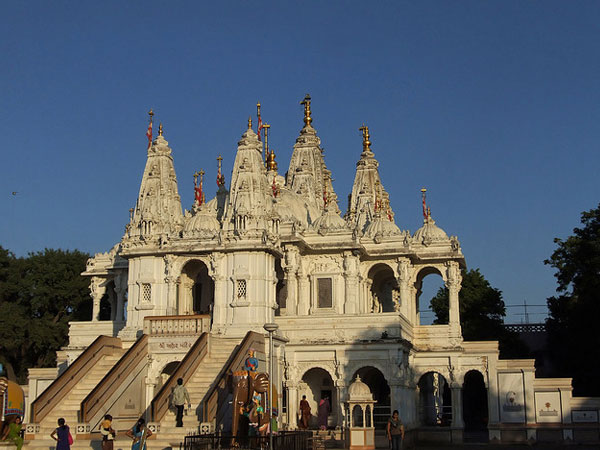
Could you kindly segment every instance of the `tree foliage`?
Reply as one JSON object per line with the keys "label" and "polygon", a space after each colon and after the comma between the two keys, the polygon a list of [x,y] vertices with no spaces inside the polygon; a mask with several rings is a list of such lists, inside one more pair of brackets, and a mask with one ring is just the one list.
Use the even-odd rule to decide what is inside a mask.
{"label": "tree foliage", "polygon": [[55,364],[55,351],[67,344],[68,334],[68,322],[75,320],[89,320],[91,316],[91,300],[88,289],[88,281],[79,274],[84,271],[88,255],[79,251],[69,251],[46,249],[42,252],[30,253],[27,257],[17,258],[9,251],[0,246],[0,341],[2,348],[0,355],[0,362],[11,366],[20,382],[24,382],[27,376],[27,369],[31,367],[47,367]]}
{"label": "tree foliage", "polygon": [[600,315],[600,205],[595,209],[583,212],[581,216],[582,227],[573,229],[573,235],[564,240],[556,239],[557,248],[545,263],[556,269],[555,276],[558,282],[557,295],[547,299],[550,315],[546,323],[549,337],[548,342],[551,349],[551,357],[559,376],[573,377],[574,395],[599,396],[600,392],[597,376],[600,365],[596,356],[600,347],[600,335],[597,331]]}
{"label": "tree foliage", "polygon": [[[459,306],[461,327],[464,339],[469,341],[484,340],[499,340],[501,358],[527,357],[529,353],[525,344],[520,340],[516,334],[509,331],[503,326],[503,321],[506,314],[506,310],[501,291],[491,286],[477,268],[467,271],[463,269],[461,289],[459,293]],[[441,324],[448,323],[449,315],[449,293],[447,287],[441,287],[431,302],[431,307],[436,316],[433,324]]]}

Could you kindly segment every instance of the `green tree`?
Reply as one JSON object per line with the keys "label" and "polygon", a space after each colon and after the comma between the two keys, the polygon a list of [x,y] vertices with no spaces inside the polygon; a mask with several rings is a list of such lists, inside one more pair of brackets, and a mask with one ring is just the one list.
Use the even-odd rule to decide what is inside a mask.
{"label": "green tree", "polygon": [[550,315],[546,322],[548,333],[548,343],[552,351],[550,355],[558,376],[573,377],[574,395],[600,396],[600,386],[597,380],[598,371],[600,364],[596,356],[600,347],[600,335],[597,331],[600,312],[600,204],[597,208],[581,214],[582,228],[574,228],[573,235],[564,240],[556,239],[557,248],[545,263],[556,269],[555,276],[558,282],[557,295],[547,299]]}
{"label": "green tree", "polygon": [[55,364],[55,352],[68,342],[68,322],[74,320],[88,320],[91,301],[88,290],[88,281],[79,274],[84,271],[88,255],[79,251],[68,251],[47,249],[42,252],[32,253],[23,258],[16,258],[9,252],[0,247],[0,329],[0,341],[2,345],[2,362],[12,367],[19,381],[24,382],[29,367],[47,367]]}
{"label": "green tree", "polygon": [[[506,314],[506,310],[501,291],[491,286],[477,268],[467,271],[463,269],[461,288],[459,295],[459,306],[461,327],[464,339],[469,341],[484,340],[499,340],[501,358],[527,357],[529,353],[525,344],[520,340],[516,334],[505,329],[503,321]],[[448,323],[449,315],[449,293],[447,287],[441,287],[431,301],[430,305],[436,316],[433,324],[441,324]]]}

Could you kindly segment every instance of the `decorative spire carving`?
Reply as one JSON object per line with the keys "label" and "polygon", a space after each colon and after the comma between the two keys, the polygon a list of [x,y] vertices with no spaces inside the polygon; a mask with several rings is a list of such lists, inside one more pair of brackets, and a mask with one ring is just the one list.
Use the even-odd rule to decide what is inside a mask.
{"label": "decorative spire carving", "polygon": [[352,229],[358,229],[360,233],[365,232],[370,223],[374,222],[377,218],[387,217],[388,221],[393,223],[393,219],[394,215],[389,202],[389,195],[385,190],[382,184],[378,170],[379,163],[375,158],[371,148],[370,133],[369,127],[364,124],[359,128],[362,138],[362,151],[361,156],[357,164],[356,174],[345,217]]}

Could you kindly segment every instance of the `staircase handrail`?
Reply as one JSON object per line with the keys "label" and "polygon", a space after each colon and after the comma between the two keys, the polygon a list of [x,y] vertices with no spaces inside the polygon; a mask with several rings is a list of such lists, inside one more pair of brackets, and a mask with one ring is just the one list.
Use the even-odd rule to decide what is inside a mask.
{"label": "staircase handrail", "polygon": [[54,380],[31,405],[33,423],[40,423],[43,419],[89,371],[105,355],[112,354],[115,349],[122,349],[122,341],[118,338],[101,335],[93,341],[91,345],[70,364],[65,371]]}
{"label": "staircase handrail", "polygon": [[235,371],[241,369],[250,349],[254,348],[264,352],[264,335],[253,331],[249,331],[239,345],[238,344],[217,376],[214,382],[208,390],[202,401],[203,422],[211,422],[216,416],[216,410],[218,406],[218,398],[219,388],[224,389],[228,381],[228,377]]}
{"label": "staircase handrail", "polygon": [[80,415],[82,423],[87,423],[98,411],[103,405],[102,401],[108,399],[119,388],[120,384],[143,359],[147,357],[148,351],[148,335],[143,334],[127,351],[102,379],[86,397],[81,403],[80,408]]}
{"label": "staircase handrail", "polygon": [[151,403],[151,416],[153,422],[159,422],[167,411],[169,406],[169,401],[172,390],[175,386],[177,379],[182,378],[185,384],[192,377],[202,360],[207,356],[209,351],[208,344],[209,334],[204,332],[199,337],[180,363],[174,372],[154,397]]}

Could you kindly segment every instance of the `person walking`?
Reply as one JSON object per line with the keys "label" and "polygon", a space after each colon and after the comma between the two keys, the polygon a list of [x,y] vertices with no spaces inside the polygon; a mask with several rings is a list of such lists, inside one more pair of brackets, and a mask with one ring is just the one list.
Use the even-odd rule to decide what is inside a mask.
{"label": "person walking", "polygon": [[303,395],[299,407],[301,413],[300,422],[300,428],[307,430],[308,428],[311,416],[311,408],[309,403],[306,399],[306,395]]}
{"label": "person walking", "polygon": [[177,381],[177,385],[173,391],[173,403],[176,408],[176,427],[183,427],[183,413],[186,400],[188,404],[188,408],[191,408],[191,402],[189,394],[187,390],[183,385],[183,379],[178,377]]}
{"label": "person walking", "polygon": [[69,427],[66,423],[64,418],[58,418],[58,428],[52,431],[51,436],[57,443],[56,450],[70,450],[70,446],[73,442],[73,440]]}
{"label": "person walking", "polygon": [[400,420],[398,411],[394,409],[392,416],[388,421],[386,429],[387,433],[388,440],[390,441],[391,449],[394,450],[402,450],[402,445],[404,437],[404,426],[401,420]]}
{"label": "person walking", "polygon": [[147,438],[151,436],[152,432],[146,427],[144,418],[140,418],[136,423],[133,428],[127,431],[126,435],[132,439],[132,445],[131,450],[146,450],[146,442]]}

